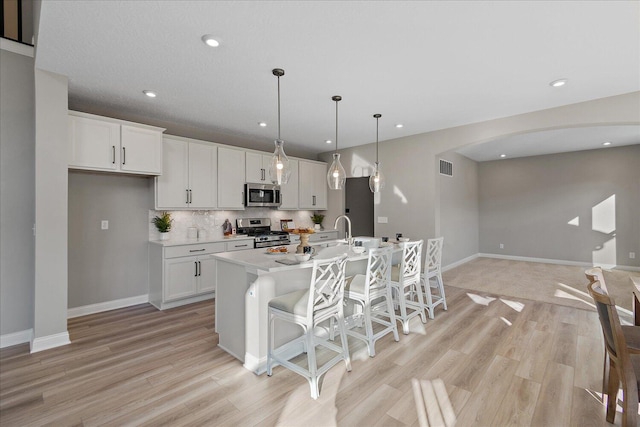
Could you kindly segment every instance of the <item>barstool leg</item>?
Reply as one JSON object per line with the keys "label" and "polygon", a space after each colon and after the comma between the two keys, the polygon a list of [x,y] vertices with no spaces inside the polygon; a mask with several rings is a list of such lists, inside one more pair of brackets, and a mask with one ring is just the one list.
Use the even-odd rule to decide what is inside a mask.
{"label": "barstool leg", "polygon": [[343,350],[343,355],[345,362],[346,370],[350,372],[352,370],[349,351],[345,325],[344,316],[340,315],[337,321]]}
{"label": "barstool leg", "polygon": [[418,298],[418,303],[420,311],[420,315],[422,322],[422,323],[426,323],[427,319],[425,313],[425,306],[423,298],[421,286],[418,280],[415,284],[416,291]]}

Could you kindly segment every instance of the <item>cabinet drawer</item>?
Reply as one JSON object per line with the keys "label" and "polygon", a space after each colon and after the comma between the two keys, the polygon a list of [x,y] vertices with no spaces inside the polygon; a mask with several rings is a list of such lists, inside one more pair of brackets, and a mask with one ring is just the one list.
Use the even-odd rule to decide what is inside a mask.
{"label": "cabinet drawer", "polygon": [[252,249],[254,248],[254,244],[253,240],[239,240],[241,241],[230,242],[226,242],[226,251],[232,251],[243,250]]}
{"label": "cabinet drawer", "polygon": [[225,251],[225,242],[215,242],[211,243],[193,244],[181,246],[164,247],[164,259],[188,256],[193,256],[210,254]]}

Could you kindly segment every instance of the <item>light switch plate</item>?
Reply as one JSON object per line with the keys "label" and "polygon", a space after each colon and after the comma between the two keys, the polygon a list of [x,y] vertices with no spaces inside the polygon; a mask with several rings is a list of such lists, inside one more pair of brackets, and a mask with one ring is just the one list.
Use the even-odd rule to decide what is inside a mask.
{"label": "light switch plate", "polygon": [[104,230],[108,230],[109,228],[109,221],[107,220],[102,220],[101,223],[101,229]]}
{"label": "light switch plate", "polygon": [[378,223],[388,223],[388,217],[378,217]]}

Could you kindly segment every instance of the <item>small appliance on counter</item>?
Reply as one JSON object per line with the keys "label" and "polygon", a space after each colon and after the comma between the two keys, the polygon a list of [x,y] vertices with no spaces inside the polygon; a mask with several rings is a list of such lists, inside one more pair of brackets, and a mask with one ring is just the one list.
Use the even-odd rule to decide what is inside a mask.
{"label": "small appliance on counter", "polygon": [[236,220],[237,228],[237,234],[243,234],[249,236],[254,237],[254,248],[260,248],[288,245],[290,244],[289,234],[287,232],[271,230],[271,220],[268,218],[242,218]]}

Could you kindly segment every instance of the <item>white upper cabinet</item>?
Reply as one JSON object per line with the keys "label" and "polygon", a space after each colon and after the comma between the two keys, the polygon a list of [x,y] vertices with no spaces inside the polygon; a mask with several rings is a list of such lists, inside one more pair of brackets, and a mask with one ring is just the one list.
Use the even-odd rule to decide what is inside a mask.
{"label": "white upper cabinet", "polygon": [[218,176],[217,169],[217,153],[218,149],[215,145],[205,144],[189,143],[189,207],[194,208],[213,208],[217,207]]}
{"label": "white upper cabinet", "polygon": [[294,210],[298,209],[299,201],[299,164],[298,160],[289,159],[289,163],[291,170],[290,178],[287,184],[281,185],[281,205],[278,209],[285,210]]}
{"label": "white upper cabinet", "polygon": [[269,168],[272,156],[248,151],[245,153],[246,163],[245,181],[252,183],[272,183],[269,174]]}
{"label": "white upper cabinet", "polygon": [[153,130],[126,125],[121,125],[121,170],[132,173],[149,174],[162,174],[162,132]]}
{"label": "white upper cabinet", "polygon": [[68,150],[69,168],[78,169],[121,172],[133,174],[158,175],[162,174],[162,133],[164,129],[78,112],[69,111],[69,137]]}
{"label": "white upper cabinet", "polygon": [[188,208],[189,170],[189,146],[188,142],[168,137],[164,137],[163,144],[163,174],[155,178],[155,209]]}
{"label": "white upper cabinet", "polygon": [[218,152],[218,208],[222,209],[239,210],[244,209],[244,194],[245,172],[245,150],[222,147],[219,147]]}
{"label": "white upper cabinet", "polygon": [[299,160],[299,209],[327,210],[327,184],[326,179],[327,167],[326,163]]}
{"label": "white upper cabinet", "polygon": [[162,175],[156,178],[156,209],[188,208],[207,209],[213,209],[217,207],[217,146],[209,143],[192,142],[184,139],[165,137],[163,144],[164,148],[163,153],[164,162]]}

